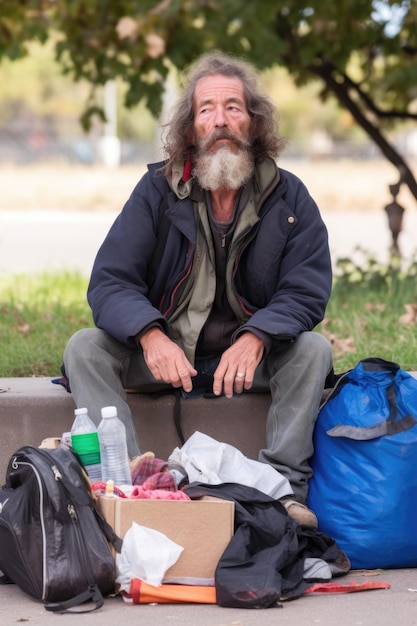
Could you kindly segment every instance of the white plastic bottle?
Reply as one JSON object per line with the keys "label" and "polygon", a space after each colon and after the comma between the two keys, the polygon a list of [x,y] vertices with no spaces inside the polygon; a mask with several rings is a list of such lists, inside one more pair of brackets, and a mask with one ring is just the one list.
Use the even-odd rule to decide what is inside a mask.
{"label": "white plastic bottle", "polygon": [[100,450],[97,428],[89,416],[87,408],[79,408],[74,411],[75,415],[75,419],[71,429],[71,447],[79,456],[87,472],[91,482],[101,481],[102,477],[101,467]]}
{"label": "white plastic bottle", "polygon": [[102,480],[105,482],[112,480],[116,486],[128,485],[132,485],[132,481],[128,456],[125,426],[117,416],[117,409],[113,406],[103,407],[101,411],[102,416],[102,420],[98,428],[98,434],[100,447],[102,476]]}

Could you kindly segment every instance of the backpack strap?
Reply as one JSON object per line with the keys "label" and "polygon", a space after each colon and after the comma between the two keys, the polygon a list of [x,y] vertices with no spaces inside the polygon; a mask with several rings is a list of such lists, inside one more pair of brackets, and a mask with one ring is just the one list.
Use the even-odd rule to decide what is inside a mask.
{"label": "backpack strap", "polygon": [[113,546],[117,553],[121,553],[123,541],[114,531],[112,527],[105,519],[95,505],[92,508],[98,524],[108,542]]}
{"label": "backpack strap", "polygon": [[[65,601],[58,603],[46,603],[45,608],[46,610],[57,613],[62,613],[66,612],[71,613],[87,613],[93,611],[102,607],[104,603],[104,598],[96,583],[89,586],[87,590]],[[94,604],[94,606],[83,610],[78,609],[73,611],[71,609],[79,606],[91,600]]]}
{"label": "backpack strap", "polygon": [[181,390],[174,388],[174,410],[173,415],[175,428],[182,445],[186,444],[185,443],[185,437],[182,429],[181,420]]}
{"label": "backpack strap", "polygon": [[[72,613],[86,613],[101,608],[104,603],[104,598],[97,584],[89,586],[87,590],[67,600],[57,603],[45,603],[45,609],[52,612],[61,613],[67,612]],[[15,584],[13,580],[5,574],[0,576],[0,585]],[[75,611],[69,610],[90,601],[94,602],[94,606],[87,609],[81,610],[79,608]]]}
{"label": "backpack strap", "polygon": [[14,584],[14,580],[13,582],[10,577],[3,573],[0,576],[0,584],[3,585],[10,584]]}

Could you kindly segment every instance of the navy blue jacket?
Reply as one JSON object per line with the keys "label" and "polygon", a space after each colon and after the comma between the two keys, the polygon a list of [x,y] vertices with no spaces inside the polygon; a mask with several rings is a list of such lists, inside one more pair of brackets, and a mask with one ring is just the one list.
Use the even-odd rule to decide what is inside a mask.
{"label": "navy blue jacket", "polygon": [[[169,333],[169,318],[176,306],[177,298],[193,264],[196,241],[196,225],[191,198],[179,199],[172,190],[160,169],[161,164],[152,164],[137,185],[110,230],[98,252],[93,268],[88,291],[88,298],[96,325],[127,345],[135,345],[135,336],[151,324],[158,323]],[[270,336],[272,340],[292,341],[303,331],[312,330],[323,318],[331,290],[332,274],[327,232],[316,204],[301,181],[293,174],[280,169],[277,183],[258,208],[259,221],[248,228],[241,238],[239,253],[234,270],[234,291],[242,308],[242,325],[239,331],[256,329]],[[165,215],[169,221],[163,251],[156,270],[152,266],[160,224],[162,198],[166,198]]]}

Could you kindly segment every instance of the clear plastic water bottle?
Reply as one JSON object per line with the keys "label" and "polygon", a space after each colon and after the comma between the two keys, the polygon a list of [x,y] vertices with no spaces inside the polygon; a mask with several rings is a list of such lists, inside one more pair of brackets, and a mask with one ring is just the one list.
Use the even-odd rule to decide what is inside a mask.
{"label": "clear plastic water bottle", "polygon": [[102,480],[105,482],[112,480],[116,486],[128,485],[132,485],[132,481],[128,456],[125,426],[118,417],[116,407],[111,406],[107,407],[103,407],[101,411],[102,416],[102,420],[98,428],[98,434],[100,447],[102,474]]}
{"label": "clear plastic water bottle", "polygon": [[100,452],[100,448],[97,428],[89,416],[87,408],[79,408],[74,411],[75,415],[75,419],[71,429],[71,447],[79,456],[87,472],[91,482],[101,481],[102,477]]}

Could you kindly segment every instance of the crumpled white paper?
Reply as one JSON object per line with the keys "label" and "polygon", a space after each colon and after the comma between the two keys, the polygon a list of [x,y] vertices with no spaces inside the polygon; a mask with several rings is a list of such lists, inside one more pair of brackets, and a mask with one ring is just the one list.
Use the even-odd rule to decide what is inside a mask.
{"label": "crumpled white paper", "polygon": [[167,462],[173,461],[180,464],[188,474],[189,482],[200,482],[213,485],[224,483],[237,483],[253,487],[275,499],[279,499],[287,495],[292,495],[293,491],[289,481],[280,473],[268,464],[247,458],[236,448],[229,444],[219,442],[207,435],[197,431],[185,442],[182,448],[175,448]]}
{"label": "crumpled white paper", "polygon": [[160,586],[166,572],[178,559],[184,548],[171,540],[167,536],[160,532],[133,522],[131,527],[126,533],[123,539],[123,544],[121,552],[116,554],[116,567],[117,575],[116,582],[120,584],[121,590],[129,593],[131,580],[137,578],[155,586]]}

